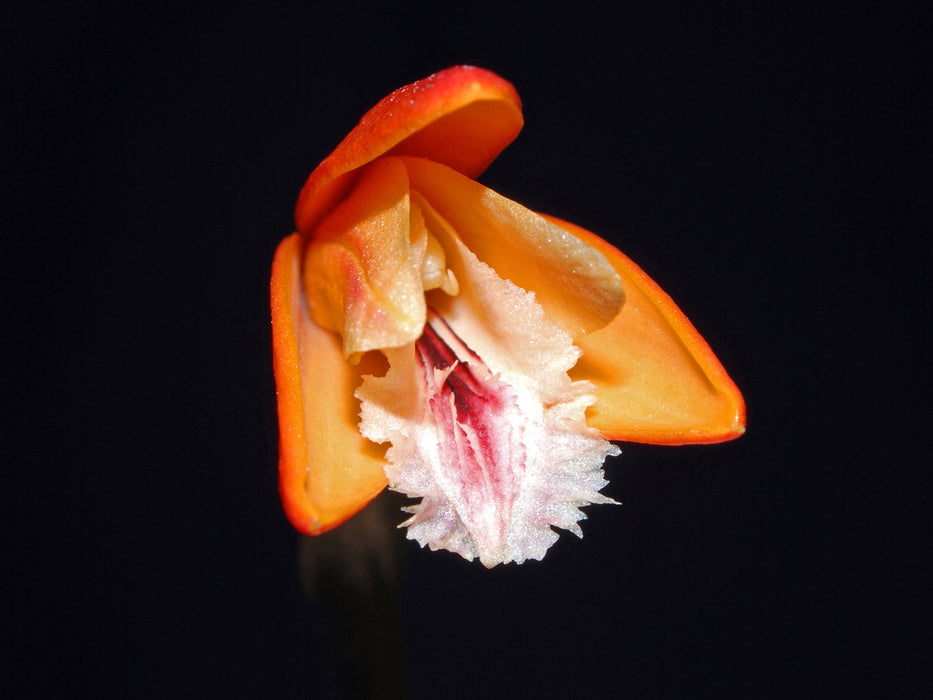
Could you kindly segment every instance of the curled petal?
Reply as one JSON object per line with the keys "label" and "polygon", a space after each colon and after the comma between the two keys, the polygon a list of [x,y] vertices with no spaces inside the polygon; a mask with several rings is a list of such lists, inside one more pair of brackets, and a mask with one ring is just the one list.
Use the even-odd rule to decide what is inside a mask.
{"label": "curled petal", "polygon": [[426,310],[420,265],[413,254],[410,236],[410,214],[408,180],[405,169],[399,159],[385,158],[371,164],[364,172],[350,195],[318,227],[305,255],[303,276],[311,317],[321,326],[342,335],[344,357],[355,359],[369,350],[400,346],[418,339],[424,326]]}
{"label": "curled petal", "polygon": [[449,166],[469,177],[477,177],[515,137],[523,125],[520,98],[511,83],[486,70],[469,66],[457,66],[439,72],[397,90],[382,100],[365,115],[357,126],[310,175],[298,199],[295,215],[299,231],[307,235],[321,218],[345,196],[351,186],[357,169],[385,154],[426,157]]}
{"label": "curled petal", "polygon": [[287,517],[298,530],[307,534],[315,534],[336,526],[355,513],[384,488],[387,482],[383,470],[383,450],[362,437],[357,427],[359,404],[353,395],[364,374],[381,373],[369,356],[357,366],[350,366],[343,358],[338,337],[320,327],[310,318],[302,291],[300,264],[303,241],[297,233],[280,243],[274,259],[271,286],[274,367],[280,430],[280,491]]}
{"label": "curled petal", "polygon": [[626,301],[619,315],[606,327],[577,340],[584,355],[570,374],[576,380],[588,380],[595,386],[597,401],[587,412],[587,422],[609,439],[668,445],[723,442],[740,436],[745,431],[745,407],[742,395],[706,342],[667,294],[625,255],[591,232],[553,217],[547,218],[601,251],[619,274],[625,294]]}

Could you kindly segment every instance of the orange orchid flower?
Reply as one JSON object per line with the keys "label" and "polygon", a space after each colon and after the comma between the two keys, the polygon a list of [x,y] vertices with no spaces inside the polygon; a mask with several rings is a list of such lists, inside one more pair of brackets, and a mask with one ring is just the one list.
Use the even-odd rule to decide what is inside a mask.
{"label": "orange orchid flower", "polygon": [[612,440],[665,444],[708,443],[730,440],[744,433],[743,397],[703,339],[669,297],[627,257],[599,237],[572,224],[533,212],[473,181],[522,128],[521,100],[511,84],[487,70],[463,66],[444,70],[394,92],[376,105],[309,177],[296,206],[297,231],[281,243],[274,258],[271,286],[274,363],[280,427],[280,490],[287,516],[299,531],[313,535],[337,526],[364,506],[387,485],[421,501],[408,509],[408,536],[433,549],[444,548],[487,565],[541,558],[557,537],[552,526],[580,534],[581,506],[612,501],[601,494],[604,458],[619,452]]}

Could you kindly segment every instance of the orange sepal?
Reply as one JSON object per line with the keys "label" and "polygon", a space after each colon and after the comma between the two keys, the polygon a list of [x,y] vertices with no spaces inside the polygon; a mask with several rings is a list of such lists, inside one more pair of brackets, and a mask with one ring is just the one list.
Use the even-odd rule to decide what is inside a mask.
{"label": "orange sepal", "polygon": [[587,411],[587,421],[608,439],[643,443],[673,445],[723,442],[739,437],[745,430],[745,407],[742,395],[706,342],[669,296],[645,273],[620,251],[596,235],[571,223],[549,216],[547,218],[600,251],[613,266],[621,278],[625,299],[621,312],[609,325],[575,341],[584,354],[571,373],[573,380],[590,380],[596,386],[597,402]]}
{"label": "orange sepal", "polygon": [[469,66],[455,66],[441,71],[395,91],[375,105],[327,158],[311,173],[300,194],[295,212],[298,230],[307,235],[322,217],[346,195],[353,182],[355,170],[383,154],[425,157],[448,166],[472,178],[478,176],[515,137],[523,125],[520,99],[512,84],[489,71]]}
{"label": "orange sepal", "polygon": [[304,244],[299,234],[292,234],[279,245],[274,259],[270,286],[273,330],[273,354],[280,433],[279,484],[286,515],[298,530],[307,534],[316,534],[337,526],[362,508],[388,484],[383,471],[383,449],[362,437],[357,426],[359,408],[354,392],[363,374],[379,373],[379,356],[367,357],[357,366],[350,365],[343,358],[339,337],[317,326],[310,318],[303,297],[301,282],[301,260]]}

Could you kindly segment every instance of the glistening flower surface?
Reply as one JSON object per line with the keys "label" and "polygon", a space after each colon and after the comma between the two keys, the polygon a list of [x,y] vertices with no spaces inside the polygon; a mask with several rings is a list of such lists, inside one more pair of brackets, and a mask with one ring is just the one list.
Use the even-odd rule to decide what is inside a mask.
{"label": "glistening flower surface", "polygon": [[601,494],[604,459],[619,452],[609,439],[675,444],[729,440],[745,431],[742,396],[702,338],[662,290],[620,252],[595,235],[566,222],[537,214],[473,181],[522,126],[520,103],[512,85],[485,70],[457,66],[400,89],[379,103],[309,177],[295,210],[299,231],[283,241],[276,254],[271,285],[274,359],[280,422],[280,490],[287,515],[298,529],[312,535],[334,527],[364,506],[386,485],[421,500],[409,509],[408,534],[423,545],[450,550],[488,565],[542,557],[557,536],[552,526],[580,533],[581,506],[612,501]]}

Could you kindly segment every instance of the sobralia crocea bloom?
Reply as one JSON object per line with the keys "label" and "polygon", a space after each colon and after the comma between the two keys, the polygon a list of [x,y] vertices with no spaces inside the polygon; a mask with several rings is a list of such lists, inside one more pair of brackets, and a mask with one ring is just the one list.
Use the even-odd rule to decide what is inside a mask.
{"label": "sobralia crocea bloom", "polygon": [[580,533],[581,506],[612,501],[601,494],[604,459],[619,452],[610,440],[665,444],[708,443],[732,439],[745,431],[743,397],[704,341],[668,296],[627,257],[599,237],[570,223],[531,211],[473,181],[523,126],[520,101],[512,85],[482,68],[454,67],[397,90],[377,104],[308,178],[296,206],[297,231],[281,243],[274,259],[271,287],[274,363],[280,426],[280,490],[287,516],[298,530],[313,535],[340,525],[388,485],[420,501],[409,507],[408,536],[433,549],[448,549],[488,566],[541,558],[556,539],[555,527]]}

